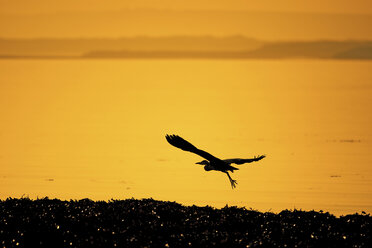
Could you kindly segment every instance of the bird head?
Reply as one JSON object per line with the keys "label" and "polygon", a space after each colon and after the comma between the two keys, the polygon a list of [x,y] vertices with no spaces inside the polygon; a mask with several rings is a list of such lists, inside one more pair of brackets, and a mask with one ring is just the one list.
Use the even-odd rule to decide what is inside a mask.
{"label": "bird head", "polygon": [[209,165],[209,161],[205,160],[198,162],[195,164],[205,165]]}

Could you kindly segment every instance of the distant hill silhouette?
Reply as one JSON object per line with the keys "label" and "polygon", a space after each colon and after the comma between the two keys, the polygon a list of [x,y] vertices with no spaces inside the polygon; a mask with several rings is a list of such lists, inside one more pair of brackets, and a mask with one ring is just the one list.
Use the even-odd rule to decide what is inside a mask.
{"label": "distant hill silhouette", "polygon": [[134,51],[125,50],[123,51],[108,51],[94,51],[83,55],[84,58],[135,58],[152,59],[158,58],[167,59],[165,58],[174,59],[201,59],[205,58],[214,59],[244,59],[249,58],[249,51],[217,51],[219,50],[211,51],[205,51],[201,50],[191,51],[184,50],[174,51],[168,50],[138,51],[140,50]]}
{"label": "distant hill silhouette", "polygon": [[110,50],[93,51],[82,55],[87,58],[200,58],[223,59],[280,59],[301,58],[324,59],[372,59],[372,41],[321,41],[299,42],[293,41],[291,42],[273,42],[261,43],[261,46],[254,50],[232,50],[227,47],[223,50],[201,50],[197,51],[177,50],[137,50],[133,51],[129,50],[122,50],[118,51]]}
{"label": "distant hill silhouette", "polygon": [[257,58],[325,58],[323,59],[337,58],[336,56],[341,53],[355,49],[359,47],[368,45],[372,45],[372,42],[368,41],[367,42],[359,41],[320,41],[300,42],[293,41],[289,42],[282,42],[268,43],[264,45],[260,48],[254,51],[250,52],[250,56]]}
{"label": "distant hill silhouette", "polygon": [[24,40],[0,39],[0,58],[118,58],[116,59],[124,58],[170,58],[174,59],[179,58],[186,58],[197,59],[201,58],[220,59],[283,59],[298,58],[321,59],[363,59],[367,60],[372,59],[372,41],[296,41],[268,42],[260,41],[242,36],[221,37],[205,36],[192,37],[188,36],[160,37],[138,37],[114,39],[44,39]]}
{"label": "distant hill silhouette", "polygon": [[219,37],[207,36],[183,36],[161,37],[144,37],[130,37],[115,39],[24,39],[0,39],[0,55],[15,56],[80,56],[89,52],[105,50],[116,51],[126,50],[131,51],[195,51],[229,51],[252,50],[256,49],[262,45],[262,42],[242,36]]}
{"label": "distant hill silhouette", "polygon": [[368,46],[361,46],[342,52],[341,52],[335,55],[334,58],[341,59],[372,59],[372,44]]}

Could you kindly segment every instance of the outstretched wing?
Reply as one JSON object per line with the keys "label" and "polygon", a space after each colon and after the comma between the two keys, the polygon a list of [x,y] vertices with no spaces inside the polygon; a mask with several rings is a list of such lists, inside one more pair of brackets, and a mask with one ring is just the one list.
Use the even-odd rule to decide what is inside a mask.
{"label": "outstretched wing", "polygon": [[197,148],[193,145],[184,139],[177,135],[166,135],[166,138],[169,143],[174,146],[185,151],[188,151],[196,154],[210,161],[212,161],[221,160],[204,151]]}
{"label": "outstretched wing", "polygon": [[222,160],[225,162],[230,164],[233,163],[237,164],[241,165],[239,164],[249,163],[253,162],[258,161],[266,157],[265,155],[260,155],[258,156],[253,157],[255,158],[247,159],[236,158],[234,159],[228,159]]}

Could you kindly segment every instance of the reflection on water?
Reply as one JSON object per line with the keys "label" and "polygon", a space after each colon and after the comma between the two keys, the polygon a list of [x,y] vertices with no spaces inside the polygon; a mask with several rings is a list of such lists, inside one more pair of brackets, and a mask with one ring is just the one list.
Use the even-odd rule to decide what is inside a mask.
{"label": "reflection on water", "polygon": [[[192,60],[73,60],[0,60],[0,67],[0,194],[0,198],[25,196],[70,199],[88,198],[95,199],[153,198],[189,204],[217,206],[235,205],[262,210],[278,211],[288,208],[323,210],[341,214],[372,210],[372,180],[371,157],[372,120],[369,108],[372,104],[372,63],[355,61],[263,60],[234,61]],[[166,133],[180,135],[197,146],[221,158],[252,157],[258,154],[268,155],[260,163],[241,165],[232,177],[240,183],[233,191],[223,173],[205,171],[194,163],[202,160],[197,155],[174,149],[164,139]]]}

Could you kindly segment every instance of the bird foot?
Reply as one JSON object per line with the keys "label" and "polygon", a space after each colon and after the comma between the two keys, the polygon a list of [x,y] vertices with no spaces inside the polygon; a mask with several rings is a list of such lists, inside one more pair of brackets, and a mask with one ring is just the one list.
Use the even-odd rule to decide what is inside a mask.
{"label": "bird foot", "polygon": [[235,188],[237,184],[238,184],[236,180],[231,179],[230,182],[233,190]]}

